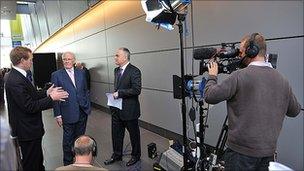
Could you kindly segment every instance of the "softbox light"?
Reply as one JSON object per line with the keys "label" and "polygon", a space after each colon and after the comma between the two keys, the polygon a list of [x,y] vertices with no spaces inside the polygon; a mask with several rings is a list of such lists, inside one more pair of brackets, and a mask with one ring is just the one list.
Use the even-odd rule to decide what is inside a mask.
{"label": "softbox light", "polygon": [[177,13],[183,11],[190,2],[190,0],[142,0],[141,2],[143,10],[145,11],[146,15],[146,21],[149,22],[156,24],[164,28],[169,30],[173,30],[173,24],[175,23],[176,19]]}

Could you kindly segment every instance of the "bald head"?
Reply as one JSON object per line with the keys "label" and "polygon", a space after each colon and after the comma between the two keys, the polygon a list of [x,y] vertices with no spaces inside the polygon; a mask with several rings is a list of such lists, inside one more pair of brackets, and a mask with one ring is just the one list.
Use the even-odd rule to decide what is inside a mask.
{"label": "bald head", "polygon": [[74,145],[74,151],[76,156],[79,155],[84,156],[82,155],[87,155],[92,154],[93,151],[95,147],[94,143],[95,143],[93,139],[86,135],[83,135],[81,136],[75,140]]}

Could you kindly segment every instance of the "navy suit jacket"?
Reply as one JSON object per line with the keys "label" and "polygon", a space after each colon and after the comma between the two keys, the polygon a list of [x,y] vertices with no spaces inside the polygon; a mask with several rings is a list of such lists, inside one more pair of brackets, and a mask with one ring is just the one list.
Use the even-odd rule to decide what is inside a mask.
{"label": "navy suit jacket", "polygon": [[52,72],[51,82],[57,87],[61,87],[66,91],[69,93],[69,97],[63,101],[55,102],[54,105],[54,115],[55,117],[61,115],[64,123],[76,123],[79,119],[80,114],[81,110],[86,114],[89,115],[91,111],[91,107],[88,88],[87,87],[85,72],[82,70],[75,68],[74,69],[74,75],[76,87],[73,85],[72,81],[69,76],[65,69],[61,69],[53,73]]}

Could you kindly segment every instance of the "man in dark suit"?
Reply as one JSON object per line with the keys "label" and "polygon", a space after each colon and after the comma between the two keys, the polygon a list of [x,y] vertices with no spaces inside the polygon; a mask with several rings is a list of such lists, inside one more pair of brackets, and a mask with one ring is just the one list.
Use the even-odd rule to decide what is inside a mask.
{"label": "man in dark suit", "polygon": [[12,129],[11,136],[18,140],[21,148],[22,158],[22,166],[25,171],[44,170],[43,161],[43,155],[41,143],[44,132],[42,117],[42,110],[48,109],[52,107],[52,101],[63,100],[68,97],[68,93],[60,89],[60,87],[55,88],[52,86],[46,91],[37,91],[26,77],[26,71],[31,69],[33,56],[31,50],[25,47],[15,47],[10,54],[10,58],[13,65],[9,75],[8,75],[5,86],[8,106],[8,110],[9,122]]}
{"label": "man in dark suit", "polygon": [[114,71],[115,76],[114,85],[114,90],[113,97],[117,99],[118,98],[122,98],[122,110],[114,107],[110,107],[111,112],[112,116],[112,133],[113,153],[111,158],[105,161],[106,165],[122,160],[123,139],[124,139],[125,128],[127,129],[130,135],[131,144],[132,148],[131,158],[126,165],[130,166],[134,164],[140,160],[141,153],[140,138],[140,132],[138,123],[138,119],[140,115],[140,106],[138,98],[141,92],[141,73],[139,69],[133,65],[129,63],[130,57],[130,51],[126,48],[119,48],[115,56],[115,64],[119,66]]}
{"label": "man in dark suit", "polygon": [[80,69],[74,68],[75,59],[75,55],[71,52],[64,52],[62,57],[64,68],[52,73],[51,82],[56,86],[62,87],[64,89],[69,93],[69,98],[64,102],[60,102],[54,103],[54,116],[59,126],[63,126],[63,151],[64,153],[63,158],[63,162],[65,166],[73,163],[72,145],[76,138],[84,134],[86,129],[87,117],[91,111],[91,107],[89,95],[89,92],[87,88],[85,72]]}

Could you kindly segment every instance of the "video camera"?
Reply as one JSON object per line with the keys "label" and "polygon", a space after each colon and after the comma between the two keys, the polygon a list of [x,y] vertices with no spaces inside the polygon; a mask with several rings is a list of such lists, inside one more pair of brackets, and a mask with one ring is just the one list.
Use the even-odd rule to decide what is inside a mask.
{"label": "video camera", "polygon": [[241,62],[242,62],[241,58],[239,56],[240,52],[238,48],[235,48],[235,44],[228,44],[222,43],[222,46],[220,50],[216,50],[218,49],[212,47],[210,48],[203,48],[195,49],[193,54],[193,58],[197,60],[200,60],[200,66],[199,73],[201,76],[204,72],[208,71],[208,66],[207,68],[208,62],[212,59],[214,59],[218,64],[219,73],[222,73],[229,74],[236,70],[237,70],[242,67],[244,67]]}
{"label": "video camera", "polygon": [[[222,46],[220,50],[216,50],[218,49],[212,47],[208,48],[202,48],[194,49],[193,55],[193,59],[200,60],[200,65],[199,74],[201,75],[207,71],[208,71],[208,62],[212,59],[216,60],[218,64],[218,67],[219,73],[230,74],[234,71],[238,70],[238,69],[246,67],[242,62],[242,59],[238,56],[240,55],[240,51],[239,49],[235,47],[235,43],[230,44],[222,43],[221,46]],[[276,67],[277,59],[278,55],[276,54],[269,54],[267,55],[266,56],[266,62],[270,62],[275,69]]]}
{"label": "video camera", "polygon": [[[200,48],[194,49],[193,56],[194,60],[200,60],[199,75],[184,75],[185,83],[184,81],[185,93],[186,97],[194,98],[195,101],[199,101],[203,99],[203,90],[207,79],[201,76],[208,71],[208,63],[210,60],[214,60],[218,63],[218,67],[219,73],[227,74],[231,74],[232,72],[242,68],[246,67],[242,62],[242,58],[239,57],[240,53],[239,49],[235,47],[235,43],[222,43],[219,50],[213,47],[204,48]],[[175,99],[181,99],[181,86],[182,82],[180,77],[176,75],[173,75],[173,94]],[[265,58],[265,62],[270,62],[275,69],[276,67],[277,59],[278,55],[276,54],[267,54]]]}

